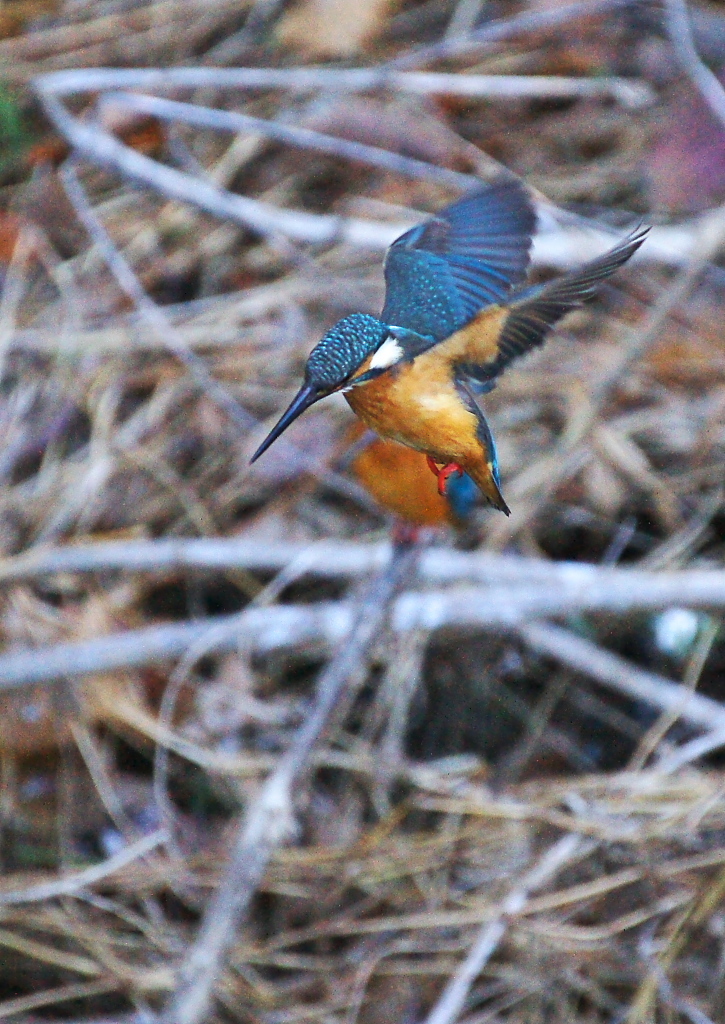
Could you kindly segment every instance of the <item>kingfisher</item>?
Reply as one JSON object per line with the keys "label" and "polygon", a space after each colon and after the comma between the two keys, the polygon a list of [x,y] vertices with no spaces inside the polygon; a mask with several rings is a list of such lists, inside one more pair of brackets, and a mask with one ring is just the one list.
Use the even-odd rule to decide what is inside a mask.
{"label": "kingfisher", "polygon": [[503,175],[449,205],[432,218],[401,235],[389,248],[384,261],[385,299],[380,318],[357,312],[340,319],[313,349],[306,363],[303,384],[294,399],[252,457],[253,463],[303,411],[330,394],[341,391],[357,416],[376,433],[422,453],[438,480],[439,494],[445,494],[448,478],[466,472],[493,508],[511,514],[502,494],[495,443],[482,406],[482,398],[494,388],[500,375],[513,360],[542,345],[553,326],[566,314],[594,297],[599,284],[630,259],[646,238],[649,228],[641,225],[605,254],[550,282],[535,287],[525,286],[536,219],[533,202],[525,186],[512,176]]}

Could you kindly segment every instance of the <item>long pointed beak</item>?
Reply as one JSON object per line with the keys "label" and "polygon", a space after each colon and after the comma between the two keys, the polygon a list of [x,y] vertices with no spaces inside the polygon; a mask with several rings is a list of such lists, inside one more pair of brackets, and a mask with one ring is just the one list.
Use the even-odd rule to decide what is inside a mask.
{"label": "long pointed beak", "polygon": [[250,464],[255,462],[287,428],[298,416],[323,396],[313,387],[305,384],[300,390],[288,408],[251,458]]}

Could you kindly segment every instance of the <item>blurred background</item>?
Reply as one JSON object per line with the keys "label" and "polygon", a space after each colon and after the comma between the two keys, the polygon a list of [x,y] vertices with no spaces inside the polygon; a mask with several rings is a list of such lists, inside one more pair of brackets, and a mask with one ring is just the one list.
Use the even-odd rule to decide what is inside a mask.
{"label": "blurred background", "polygon": [[[633,0],[204,0],[5,0],[0,6],[0,1011],[3,1021],[151,1021],[171,992],[240,820],[310,713],[320,673],[340,651],[361,593],[381,572],[391,538],[411,540],[421,560],[399,584],[413,599],[475,582],[477,626],[453,609],[439,628],[421,613],[409,628],[397,627],[389,594],[349,695],[301,784],[291,845],[275,849],[201,1021],[423,1022],[484,924],[560,836],[578,836],[576,850],[505,933],[450,1022],[725,1022],[725,804],[720,746],[724,742],[722,597],[678,599],[677,581],[698,569],[719,580],[724,555],[725,375],[722,244],[725,234],[725,4]],[[381,311],[383,249],[401,231],[505,167],[529,184],[541,214],[531,280],[544,281],[603,250],[642,220],[654,228],[640,255],[555,331],[545,348],[513,366],[484,402],[497,443],[510,520],[481,504],[463,480],[442,500],[423,457],[366,435],[341,397],[317,404],[251,469],[248,458],[296,391],[308,351],[340,316]],[[104,81],[89,74],[95,68],[280,69],[278,78]],[[264,120],[215,126],[106,95],[117,87]],[[483,622],[515,584],[517,601],[536,600],[539,632]],[[562,609],[560,561],[598,569]],[[666,581],[667,596],[644,598],[631,569]],[[45,75],[76,69],[58,110]],[[168,541],[205,541],[185,563]],[[355,87],[341,73],[351,67],[379,74]],[[324,65],[329,77],[309,85],[296,71]],[[694,705],[667,687],[682,682],[704,700]],[[101,881],[81,873],[102,864]]]}

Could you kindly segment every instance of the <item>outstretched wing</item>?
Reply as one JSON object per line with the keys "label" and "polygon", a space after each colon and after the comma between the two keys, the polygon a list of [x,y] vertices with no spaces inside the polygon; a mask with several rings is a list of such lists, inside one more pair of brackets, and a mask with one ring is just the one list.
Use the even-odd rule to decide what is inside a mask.
{"label": "outstretched wing", "polygon": [[567,313],[594,298],[600,283],[628,261],[645,240],[650,227],[640,227],[613,249],[578,269],[548,284],[528,290],[512,303],[502,327],[495,356],[479,363],[474,359],[459,364],[456,371],[465,375],[479,394],[491,389],[500,373],[516,358],[543,344],[551,328]]}
{"label": "outstretched wing", "polygon": [[390,246],[385,261],[386,298],[381,318],[386,324],[399,326],[440,341],[469,322],[484,306],[503,301],[512,287],[525,279],[535,218],[532,203],[524,187],[513,178],[502,178],[452,204],[427,222],[405,233]]}

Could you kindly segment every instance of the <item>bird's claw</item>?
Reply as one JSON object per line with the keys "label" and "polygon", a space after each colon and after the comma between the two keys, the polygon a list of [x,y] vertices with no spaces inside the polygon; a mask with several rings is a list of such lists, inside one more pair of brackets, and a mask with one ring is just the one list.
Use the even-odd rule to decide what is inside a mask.
{"label": "bird's claw", "polygon": [[426,456],[426,460],[429,468],[436,477],[438,481],[438,493],[442,496],[446,496],[447,484],[448,478],[453,475],[462,475],[464,471],[462,467],[456,462],[449,463],[439,468],[434,459],[430,456]]}

